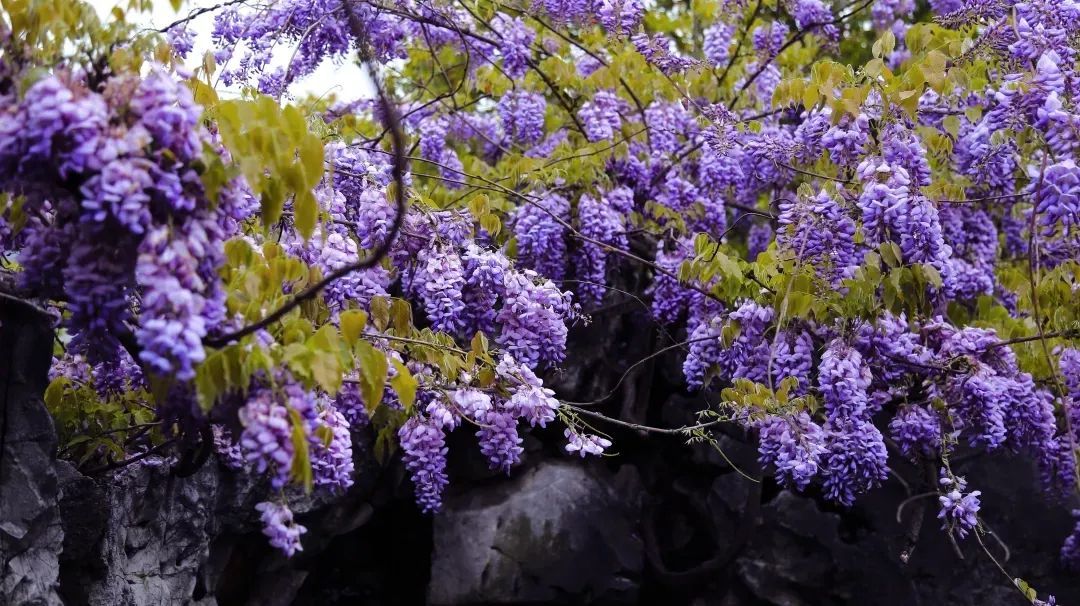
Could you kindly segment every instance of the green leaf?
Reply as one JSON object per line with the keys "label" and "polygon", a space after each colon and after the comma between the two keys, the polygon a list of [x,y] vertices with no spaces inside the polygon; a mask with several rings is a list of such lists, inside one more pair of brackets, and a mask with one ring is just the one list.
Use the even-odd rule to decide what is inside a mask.
{"label": "green leaf", "polygon": [[404,299],[396,298],[391,301],[390,310],[390,315],[393,328],[400,333],[407,333],[412,327],[412,308],[408,301]]}
{"label": "green leaf", "polygon": [[341,386],[343,378],[343,368],[340,360],[336,354],[329,352],[315,352],[310,361],[310,366],[312,378],[326,391],[332,395],[337,393]]}
{"label": "green leaf", "polygon": [[488,213],[489,209],[489,198],[486,194],[482,193],[471,198],[468,204],[468,208],[473,215],[477,217],[482,217]]}
{"label": "green leaf", "polygon": [[876,58],[869,61],[863,68],[863,73],[870,78],[876,78],[887,71],[887,67],[882,59]]}
{"label": "green leaf", "polygon": [[333,429],[326,425],[321,425],[314,430],[314,433],[319,442],[325,447],[330,445],[333,440]]}
{"label": "green leaf", "polygon": [[1018,577],[1013,580],[1016,586],[1025,596],[1031,603],[1037,598],[1037,591],[1021,578]]}
{"label": "green leaf", "polygon": [[477,331],[474,335],[470,342],[470,348],[473,353],[479,356],[486,354],[488,352],[489,344],[487,337],[482,331]]}
{"label": "green leaf", "polygon": [[356,345],[357,358],[360,364],[359,372],[361,391],[364,400],[365,406],[369,412],[373,411],[381,402],[386,382],[388,364],[386,355],[366,341],[359,341]]}
{"label": "green leaf", "polygon": [[893,268],[899,267],[902,263],[902,252],[897,244],[893,242],[887,242],[880,245],[879,249],[882,259],[888,267]]}
{"label": "green leaf", "polygon": [[814,302],[814,298],[811,294],[803,292],[792,292],[786,297],[787,309],[787,317],[792,318],[802,318],[807,316]]}
{"label": "green leaf", "polygon": [[959,117],[955,115],[950,115],[943,118],[942,124],[946,132],[950,134],[954,138],[958,138],[961,125]]}
{"label": "green leaf", "polygon": [[396,374],[390,381],[391,386],[396,394],[404,409],[406,414],[411,414],[415,401],[418,383],[406,366],[397,359],[392,359],[393,366],[396,370]]}
{"label": "green leaf", "polygon": [[306,241],[311,235],[317,222],[318,212],[318,205],[317,201],[310,190],[302,190],[297,192],[294,201],[294,216],[296,228]]}
{"label": "green leaf", "polygon": [[878,58],[889,55],[895,47],[895,37],[891,30],[886,30],[882,37],[877,40],[873,45],[872,50],[874,57]]}
{"label": "green leaf", "polygon": [[737,281],[743,279],[743,271],[737,260],[730,257],[723,251],[719,250],[716,255],[715,262],[720,269],[725,279]]}
{"label": "green leaf", "polygon": [[324,146],[319,138],[311,135],[307,135],[301,144],[299,155],[305,178],[305,186],[308,188],[313,188],[321,181],[324,171]]}
{"label": "green leaf", "polygon": [[945,74],[947,59],[943,53],[937,50],[933,50],[928,53],[921,67],[922,74],[929,85],[940,92],[940,89],[945,80]]}
{"label": "green leaf", "polygon": [[331,324],[325,324],[308,341],[308,346],[312,353],[308,360],[311,376],[323,389],[332,394],[336,393],[342,382],[344,371],[344,364],[347,360],[338,331]]}
{"label": "green leaf", "polygon": [[493,237],[497,236],[501,230],[501,221],[497,215],[489,213],[481,217],[480,220],[481,227]]}
{"label": "green leaf", "polygon": [[363,334],[369,317],[365,311],[357,309],[350,309],[342,312],[339,317],[339,321],[341,332],[344,337],[347,344],[351,347],[360,339]]}
{"label": "green leaf", "polygon": [[931,265],[927,264],[921,265],[921,270],[924,277],[932,286],[938,289],[943,288],[943,280],[938,270]]}
{"label": "green leaf", "polygon": [[268,228],[276,224],[280,217],[283,209],[284,201],[284,197],[280,191],[280,186],[269,186],[268,191],[264,191],[260,198],[261,211],[262,220],[264,227]]}
{"label": "green leaf", "polygon": [[389,323],[390,307],[389,301],[386,297],[380,296],[372,297],[369,307],[370,311],[370,318],[376,328],[381,331],[385,331]]}
{"label": "green leaf", "polygon": [[290,475],[293,480],[301,484],[307,493],[313,489],[313,478],[308,441],[303,429],[305,424],[298,411],[289,407],[289,414],[292,425],[291,439],[294,451]]}
{"label": "green leaf", "polygon": [[60,376],[53,380],[46,389],[44,396],[44,401],[47,408],[54,411],[59,407],[66,389],[71,381],[65,377]]}

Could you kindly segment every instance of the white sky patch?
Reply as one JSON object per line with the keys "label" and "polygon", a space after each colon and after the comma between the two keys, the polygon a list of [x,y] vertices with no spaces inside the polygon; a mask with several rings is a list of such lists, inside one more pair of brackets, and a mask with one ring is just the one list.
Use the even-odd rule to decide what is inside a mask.
{"label": "white sky patch", "polygon": [[[311,95],[317,97],[335,95],[337,99],[346,102],[373,96],[374,90],[366,73],[355,61],[347,61],[337,64],[326,60],[315,72],[295,82],[288,90],[289,97],[301,98]],[[160,29],[188,15],[196,9],[218,5],[221,0],[187,0],[178,12],[173,10],[168,0],[155,0],[152,11],[146,13],[128,12],[127,19],[138,26]],[[198,16],[187,22],[186,27],[193,35],[194,46],[185,63],[193,69],[201,65],[204,54],[212,49],[211,34],[216,10]],[[128,0],[89,0],[104,20],[108,18],[113,8],[117,6],[125,7]],[[277,48],[270,66],[285,65],[293,53],[291,47]],[[227,96],[240,92],[238,87],[226,87],[219,83],[217,87],[218,93]]]}

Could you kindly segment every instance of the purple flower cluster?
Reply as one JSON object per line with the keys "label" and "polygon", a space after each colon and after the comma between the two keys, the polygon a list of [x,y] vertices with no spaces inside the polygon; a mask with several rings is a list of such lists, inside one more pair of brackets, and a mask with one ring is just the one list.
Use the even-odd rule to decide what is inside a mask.
{"label": "purple flower cluster", "polygon": [[1073,571],[1080,570],[1080,510],[1075,510],[1072,512],[1076,522],[1071,534],[1065,540],[1060,553],[1062,563],[1068,568]]}
{"label": "purple flower cluster", "polygon": [[624,109],[625,103],[611,90],[602,90],[597,92],[591,100],[584,103],[579,111],[579,117],[584,127],[586,135],[590,141],[598,141],[612,139],[621,128],[622,124],[621,113]]}
{"label": "purple flower cluster", "polygon": [[534,270],[538,273],[553,280],[561,280],[565,275],[567,259],[567,223],[570,219],[570,202],[558,193],[546,193],[527,202],[518,207],[513,216],[513,228],[517,243],[517,263],[523,267]]}
{"label": "purple flower cluster", "polygon": [[495,406],[476,420],[481,426],[477,433],[482,454],[488,459],[489,465],[493,470],[500,470],[508,474],[511,467],[519,462],[523,450],[521,446],[522,440],[517,429],[517,418],[508,410]]}
{"label": "purple flower cluster", "polygon": [[766,250],[773,240],[774,234],[771,224],[764,222],[756,222],[750,228],[747,235],[748,258],[752,260]]}
{"label": "purple flower cluster", "polygon": [[465,334],[472,334],[479,330],[489,334],[496,332],[496,304],[505,291],[505,278],[510,269],[510,261],[502,253],[482,249],[474,244],[470,244],[462,257],[465,271],[465,283],[463,295],[467,319]]}
{"label": "purple flower cluster", "polygon": [[[282,94],[290,84],[312,73],[325,61],[340,61],[358,45],[349,23],[350,13],[345,12],[341,0],[282,0],[256,10],[241,4],[216,13],[212,35],[216,50],[214,57],[222,69],[220,77],[225,85],[252,83],[272,84],[273,90],[262,89],[264,93]],[[406,20],[395,14],[366,5],[353,8],[351,12],[365,32],[374,55],[381,61],[406,57],[405,38],[411,34],[436,46],[446,43],[460,43],[460,39],[453,34],[453,17],[432,9],[427,10],[422,24]],[[271,65],[271,58],[282,55],[274,50],[289,49],[289,61],[285,66]],[[481,52],[478,47],[469,47],[474,52]]]}
{"label": "purple flower cluster", "polygon": [[605,450],[612,445],[611,441],[598,435],[590,434],[582,434],[568,428],[563,432],[568,441],[564,449],[570,454],[576,454],[583,458],[589,455],[600,456],[604,454]]}
{"label": "purple flower cluster", "polygon": [[812,29],[821,34],[827,40],[834,43],[839,41],[840,30],[835,25],[836,20],[827,5],[821,0],[790,0],[789,5],[789,10],[795,19],[796,25],[799,29]]}
{"label": "purple flower cluster", "polygon": [[825,440],[825,433],[820,426],[813,422],[807,412],[800,412],[790,417],[769,417],[758,424],[760,463],[775,467],[777,481],[783,485],[792,487],[798,490],[804,490],[818,474],[821,457],[826,453]]}
{"label": "purple flower cluster", "polygon": [[293,516],[293,512],[284,504],[267,501],[256,504],[255,509],[259,512],[263,528],[263,534],[268,537],[270,544],[284,553],[288,557],[292,557],[297,551],[302,551],[301,536],[307,532],[307,528],[295,522]]}
{"label": "purple flower cluster", "polygon": [[938,517],[942,522],[942,528],[962,539],[977,526],[981,491],[973,491],[965,493],[967,485],[965,478],[961,477],[953,477],[942,470],[940,482],[942,489],[942,493],[939,497],[941,508]]}
{"label": "purple flower cluster", "polygon": [[705,58],[716,67],[722,67],[729,59],[735,32],[735,28],[727,24],[719,22],[704,30],[703,50]]}
{"label": "purple flower cluster", "polygon": [[753,47],[764,59],[768,60],[776,56],[787,40],[789,30],[785,24],[778,21],[774,21],[767,25],[763,25],[758,27],[753,31],[752,38]]}
{"label": "purple flower cluster", "polygon": [[420,251],[417,259],[418,267],[408,281],[411,289],[421,301],[429,321],[435,330],[455,334],[461,331],[466,325],[466,309],[463,297],[463,289],[466,284],[462,259],[452,250],[436,247]]}
{"label": "purple flower cluster", "polygon": [[858,158],[867,152],[869,143],[869,117],[861,112],[857,117],[853,118],[847,115],[841,118],[840,122],[828,129],[821,138],[821,144],[829,153],[830,157],[835,164],[844,167],[852,166],[857,162]]}
{"label": "purple flower cluster", "polygon": [[220,247],[221,235],[216,224],[192,219],[179,227],[159,226],[148,233],[141,244],[135,270],[137,282],[142,289],[142,310],[140,327],[137,336],[141,346],[140,359],[158,374],[167,375],[173,373],[179,380],[191,380],[195,374],[194,367],[205,358],[202,341],[208,330],[206,319],[213,301],[208,301],[204,294],[210,291],[208,281],[217,276],[200,273],[200,264],[214,255],[215,247]]}
{"label": "purple flower cluster", "polygon": [[873,377],[857,349],[836,338],[830,343],[822,358],[818,373],[818,386],[824,402],[828,420],[824,427],[826,451],[822,457],[822,485],[827,497],[845,506],[850,506],[858,495],[877,485],[887,477],[887,453],[883,436],[870,420],[874,410],[867,393]]}
{"label": "purple flower cluster", "polygon": [[543,9],[559,24],[580,23],[595,18],[595,3],[591,0],[533,0],[534,7]]}
{"label": "purple flower cluster", "polygon": [[432,116],[422,119],[419,125],[420,146],[419,144],[420,155],[423,159],[438,165],[442,177],[452,186],[458,181],[462,180],[462,164],[457,152],[447,144],[447,131],[448,127],[446,118]]}
{"label": "purple flower cluster", "polygon": [[787,378],[793,378],[798,380],[798,384],[793,393],[800,395],[806,393],[810,387],[810,377],[813,360],[814,347],[812,335],[806,331],[786,330],[779,334],[773,343],[770,361],[772,382],[776,384]]}
{"label": "purple flower cluster", "polygon": [[[654,318],[664,324],[674,324],[686,310],[694,295],[694,291],[684,286],[680,285],[678,280],[671,276],[657,272],[650,287],[652,298],[651,311]],[[655,263],[658,267],[677,275],[680,266],[687,258],[692,247],[689,242],[681,241],[672,243],[661,240],[657,244],[658,249],[656,254]]]}
{"label": "purple flower cluster", "polygon": [[[24,249],[21,281],[26,288],[68,301],[70,313],[66,322],[74,347],[97,360],[113,355],[133,320],[133,297],[141,295],[138,335],[142,360],[153,372],[190,380],[204,355],[201,340],[223,317],[223,297],[217,272],[224,237],[219,225],[228,207],[225,203],[213,212],[196,167],[209,136],[201,124],[201,110],[188,87],[160,66],[152,66],[141,80],[116,76],[103,85],[104,93],[92,92],[77,80],[48,75],[31,84],[20,102],[12,99],[4,114],[7,126],[0,128],[0,161],[10,173],[8,179],[28,198],[22,210],[33,217],[18,242]],[[65,192],[58,189],[60,183],[70,184]]]}
{"label": "purple flower cluster", "polygon": [[725,323],[723,318],[718,316],[709,321],[699,323],[689,335],[688,352],[683,364],[683,374],[688,388],[700,388],[705,385],[706,375],[709,369],[720,365],[726,361],[725,350],[721,342],[721,337]]}
{"label": "purple flower cluster", "polygon": [[1032,183],[1029,188],[1036,196],[1036,211],[1039,216],[1039,222],[1045,229],[1050,230],[1059,225],[1067,235],[1080,224],[1080,168],[1070,159],[1047,166],[1039,180]]}
{"label": "purple flower cluster", "polygon": [[608,259],[611,255],[609,247],[625,249],[627,245],[625,234],[624,218],[633,200],[633,194],[627,187],[619,187],[598,198],[583,194],[578,201],[578,231],[585,237],[591,240],[583,242],[575,255],[578,277],[580,281],[578,290],[582,304],[587,307],[599,305],[606,293],[606,279]]}
{"label": "purple flower cluster", "polygon": [[283,488],[290,478],[293,459],[295,452],[292,438],[294,430],[287,407],[270,388],[257,387],[248,394],[248,399],[239,412],[240,423],[243,427],[238,443],[245,460],[250,464],[255,472],[260,474],[270,472],[272,486],[277,489]]}
{"label": "purple flower cluster", "polygon": [[496,370],[497,374],[511,385],[511,397],[506,406],[514,415],[523,419],[532,426],[544,427],[556,418],[560,405],[552,390],[545,388],[540,380],[529,367],[519,364],[510,355],[504,355],[500,360]]}
{"label": "purple flower cluster", "polygon": [[891,436],[906,456],[913,458],[921,456],[931,456],[941,450],[942,446],[943,434],[940,417],[932,410],[926,407],[917,405],[910,405],[902,408],[891,421],[889,425]]}
{"label": "purple flower cluster", "polygon": [[502,18],[495,24],[501,34],[502,40],[500,50],[503,60],[503,69],[510,78],[521,78],[528,69],[532,54],[531,48],[536,36],[535,31],[530,28],[519,18]]}
{"label": "purple flower cluster", "polygon": [[654,65],[663,72],[670,75],[682,72],[698,64],[697,60],[682,56],[672,50],[673,42],[663,34],[655,34],[650,37],[647,33],[641,32],[631,36],[630,40],[639,54],[648,62]]}
{"label": "purple flower cluster", "polygon": [[185,25],[171,28],[167,32],[167,38],[174,52],[182,59],[186,58],[192,50],[194,45],[193,34]]}
{"label": "purple flower cluster", "polygon": [[844,506],[851,506],[858,495],[878,485],[888,477],[887,452],[882,434],[870,421],[856,418],[837,418],[827,422],[824,428],[826,435],[826,452],[822,457],[822,486],[827,497]]}
{"label": "purple flower cluster", "polygon": [[353,475],[354,467],[350,424],[347,417],[327,402],[320,407],[314,430],[309,439],[311,444],[310,452],[314,484],[330,486],[340,490],[348,489],[353,483]]}
{"label": "purple flower cluster", "polygon": [[792,254],[799,260],[811,264],[827,277],[835,281],[845,277],[858,263],[854,239],[856,228],[855,222],[838,201],[823,191],[811,199],[786,200],[780,203],[779,226],[776,238],[778,247]]}
{"label": "purple flower cluster", "polygon": [[[313,192],[322,209],[332,220],[318,225],[309,239],[305,240],[294,232],[283,235],[283,240],[287,245],[289,252],[311,266],[317,267],[326,275],[347,266],[351,266],[360,260],[360,245],[350,234],[348,225],[354,226],[360,237],[373,245],[379,230],[385,230],[392,219],[388,213],[368,214],[368,209],[374,210],[374,204],[379,203],[379,196],[384,195],[378,187],[370,187],[375,197],[360,193],[360,212],[354,210],[343,192],[352,189],[338,190],[323,185]],[[352,271],[331,283],[323,292],[323,299],[334,313],[344,309],[354,302],[366,307],[374,296],[386,296],[390,283],[390,273],[383,267],[378,266],[362,270]],[[374,225],[367,223],[365,219],[373,221]],[[350,221],[355,215],[357,222]]]}
{"label": "purple flower cluster", "polygon": [[597,16],[600,23],[609,35],[616,36],[628,35],[636,30],[644,15],[644,6],[641,0],[599,0]]}
{"label": "purple flower cluster", "polygon": [[516,359],[531,368],[559,364],[565,357],[567,330],[566,321],[576,313],[571,305],[569,293],[562,292],[550,281],[540,279],[533,271],[506,274],[504,300],[496,318],[501,327],[497,342]]}
{"label": "purple flower cluster", "polygon": [[415,416],[408,419],[398,432],[405,467],[410,472],[416,495],[416,501],[426,513],[440,510],[442,505],[442,494],[448,482],[446,471],[446,457],[448,449],[445,444],[445,432],[431,417]]}
{"label": "purple flower cluster", "polygon": [[833,340],[822,355],[818,370],[818,385],[828,417],[832,419],[855,417],[868,419],[869,407],[868,391],[872,378],[871,372],[857,349],[839,340]]}
{"label": "purple flower cluster", "polygon": [[544,116],[547,102],[543,96],[537,93],[520,90],[505,94],[500,100],[498,107],[504,130],[516,142],[526,145],[537,144],[544,136]]}

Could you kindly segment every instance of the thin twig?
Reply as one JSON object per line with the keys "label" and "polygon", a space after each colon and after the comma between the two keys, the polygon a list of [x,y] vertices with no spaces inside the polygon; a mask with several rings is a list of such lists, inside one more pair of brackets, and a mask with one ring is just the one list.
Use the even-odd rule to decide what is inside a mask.
{"label": "thin twig", "polygon": [[675,428],[662,428],[633,423],[607,416],[592,410],[587,409],[565,401],[560,401],[562,405],[572,410],[576,413],[609,423],[648,433],[664,435],[673,435],[686,436],[692,431],[709,428],[727,422],[729,419],[719,419],[694,425]]}
{"label": "thin twig", "polygon": [[83,472],[86,475],[95,475],[123,467],[136,462],[163,451],[164,450],[175,443],[177,439],[173,438],[144,452],[126,459],[88,470]]}

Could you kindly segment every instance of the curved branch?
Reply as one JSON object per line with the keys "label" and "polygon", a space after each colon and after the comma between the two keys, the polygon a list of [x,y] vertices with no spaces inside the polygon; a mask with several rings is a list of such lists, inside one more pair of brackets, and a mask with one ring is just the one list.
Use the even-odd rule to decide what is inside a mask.
{"label": "curved branch", "polygon": [[374,267],[388,254],[402,227],[407,208],[404,181],[405,166],[404,137],[395,105],[391,102],[378,77],[376,68],[371,64],[368,41],[363,25],[356,16],[350,4],[346,1],[345,8],[353,34],[359,41],[361,62],[369,68],[382,110],[382,117],[390,133],[393,151],[392,174],[395,185],[395,201],[396,211],[394,220],[385,238],[366,259],[339,268],[304,290],[262,319],[237,330],[218,337],[204,340],[204,346],[220,347],[249,335],[279,320],[305,301],[313,298],[335,281],[354,272]]}
{"label": "curved branch", "polygon": [[727,419],[718,419],[703,423],[675,428],[662,428],[649,426],[625,421],[615,418],[560,400],[561,404],[571,410],[576,414],[581,414],[605,422],[648,433],[689,437],[691,432],[716,426],[730,421]]}

